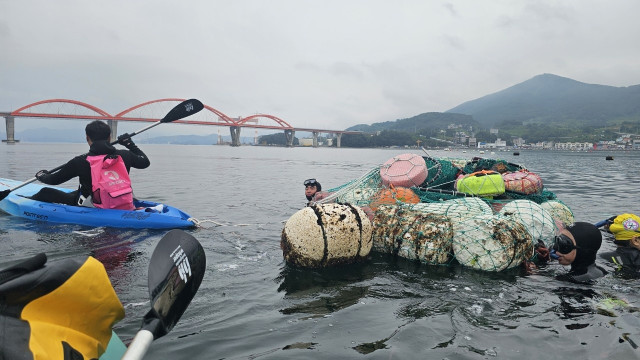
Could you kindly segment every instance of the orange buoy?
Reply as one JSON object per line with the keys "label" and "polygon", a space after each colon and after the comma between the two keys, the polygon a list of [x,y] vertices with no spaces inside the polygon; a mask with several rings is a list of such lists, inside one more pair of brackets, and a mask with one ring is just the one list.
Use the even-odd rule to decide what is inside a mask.
{"label": "orange buoy", "polygon": [[416,194],[410,188],[404,187],[396,187],[392,186],[389,188],[385,188],[379,191],[374,197],[369,206],[375,212],[379,206],[385,204],[395,204],[399,202],[415,204],[420,202],[420,197]]}

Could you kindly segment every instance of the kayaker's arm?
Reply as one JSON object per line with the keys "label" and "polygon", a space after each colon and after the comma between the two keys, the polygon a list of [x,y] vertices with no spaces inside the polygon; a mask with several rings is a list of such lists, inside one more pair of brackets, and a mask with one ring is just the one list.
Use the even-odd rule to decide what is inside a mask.
{"label": "kayaker's arm", "polygon": [[124,161],[132,167],[140,169],[145,169],[150,165],[150,161],[144,152],[138,148],[131,138],[131,134],[124,134],[118,137],[118,143],[126,147],[129,151],[128,153],[129,161]]}
{"label": "kayaker's arm", "polygon": [[52,185],[58,185],[70,180],[78,175],[74,163],[75,158],[74,158],[54,172],[50,172],[46,170],[42,170],[37,173],[35,177],[41,182],[45,184]]}

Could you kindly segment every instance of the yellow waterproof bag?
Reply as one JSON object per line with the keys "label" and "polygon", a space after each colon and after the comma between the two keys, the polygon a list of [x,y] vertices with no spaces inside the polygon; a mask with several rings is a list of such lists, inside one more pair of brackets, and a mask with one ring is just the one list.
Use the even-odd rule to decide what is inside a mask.
{"label": "yellow waterproof bag", "polygon": [[45,265],[47,257],[43,254],[38,254],[33,258],[0,272],[0,359],[27,360],[50,359],[54,360],[97,359],[105,352],[112,335],[112,326],[124,317],[124,309],[111,284],[103,265],[93,257],[82,259],[66,259]]}

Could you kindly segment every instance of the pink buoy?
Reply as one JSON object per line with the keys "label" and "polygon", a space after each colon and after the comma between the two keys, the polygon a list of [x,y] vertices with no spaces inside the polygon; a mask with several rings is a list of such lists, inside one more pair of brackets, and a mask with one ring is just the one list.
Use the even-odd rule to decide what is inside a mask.
{"label": "pink buoy", "polygon": [[428,174],[428,170],[424,159],[422,156],[415,154],[408,153],[395,156],[384,163],[380,168],[380,174],[383,184],[387,186],[391,185],[403,187],[416,187],[421,185],[426,179]]}
{"label": "pink buoy", "polygon": [[521,194],[533,194],[540,193],[543,188],[542,178],[536,173],[522,170],[524,171],[520,171],[501,174],[505,184],[505,190]]}

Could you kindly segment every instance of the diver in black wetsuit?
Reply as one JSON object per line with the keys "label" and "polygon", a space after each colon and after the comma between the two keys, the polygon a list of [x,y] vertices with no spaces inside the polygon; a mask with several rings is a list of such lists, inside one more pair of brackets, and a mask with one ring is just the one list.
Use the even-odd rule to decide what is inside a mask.
{"label": "diver in black wetsuit", "polygon": [[86,156],[114,154],[120,155],[129,173],[131,167],[142,169],[147,168],[150,164],[149,158],[135,145],[129,134],[124,134],[118,137],[118,143],[124,146],[129,150],[117,149],[108,142],[112,132],[106,123],[97,120],[91,122],[85,127],[86,139],[90,147],[88,154],[77,156],[70,160],[58,170],[51,173],[46,170],[39,171],[35,176],[40,182],[50,185],[59,185],[75,177],[79,178],[80,185],[78,190],[69,193],[57,189],[45,187],[31,197],[32,200],[70,205],[92,207],[91,195],[92,189],[91,168]]}
{"label": "diver in black wetsuit", "polygon": [[608,272],[595,264],[596,255],[601,245],[602,239],[602,235],[599,229],[592,224],[584,222],[577,222],[561,230],[559,235],[555,237],[555,242],[552,248],[558,258],[559,263],[563,265],[571,265],[570,272],[558,276],[557,279],[579,283],[591,283],[595,280],[603,276]]}

